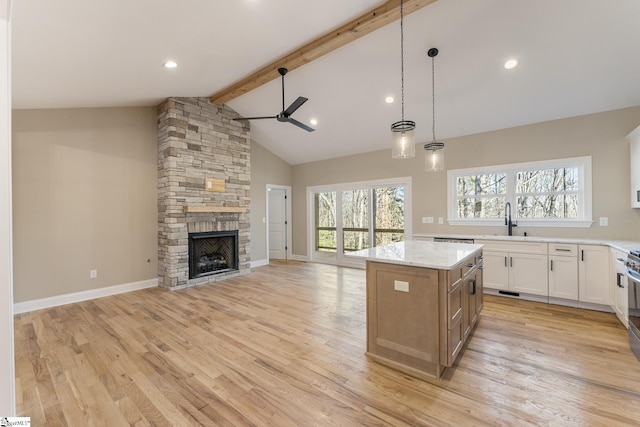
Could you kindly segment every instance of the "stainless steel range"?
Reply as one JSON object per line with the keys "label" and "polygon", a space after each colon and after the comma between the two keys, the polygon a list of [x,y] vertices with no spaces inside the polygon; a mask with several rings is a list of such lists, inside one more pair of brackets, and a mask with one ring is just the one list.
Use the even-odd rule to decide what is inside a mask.
{"label": "stainless steel range", "polygon": [[627,268],[628,286],[628,298],[629,310],[628,314],[629,320],[629,341],[631,349],[640,361],[640,250],[635,251],[631,251],[626,263]]}

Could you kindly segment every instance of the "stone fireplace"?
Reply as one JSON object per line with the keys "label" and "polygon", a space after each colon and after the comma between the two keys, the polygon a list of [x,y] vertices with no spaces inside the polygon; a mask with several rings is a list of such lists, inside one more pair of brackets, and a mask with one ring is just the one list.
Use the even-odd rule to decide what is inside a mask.
{"label": "stone fireplace", "polygon": [[[238,114],[228,107],[211,104],[207,98],[169,98],[158,107],[158,228],[159,286],[174,289],[208,283],[248,273],[250,269],[249,240],[250,172],[250,143],[248,125],[231,120]],[[203,253],[190,260],[190,250],[198,249],[195,241],[214,236],[222,237],[221,243],[198,243]],[[235,249],[227,247],[233,242]]]}

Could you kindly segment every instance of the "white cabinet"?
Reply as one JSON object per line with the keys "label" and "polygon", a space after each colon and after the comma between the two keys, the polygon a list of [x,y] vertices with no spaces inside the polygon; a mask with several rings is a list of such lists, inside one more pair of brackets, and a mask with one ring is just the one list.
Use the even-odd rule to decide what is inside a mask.
{"label": "white cabinet", "polygon": [[579,302],[582,307],[589,308],[589,304],[596,304],[609,306],[609,261],[610,255],[608,246],[592,245],[579,245],[579,257],[578,261],[579,267]]}
{"label": "white cabinet", "polygon": [[636,208],[640,208],[640,125],[626,137],[630,142],[630,162],[631,184],[631,207]]}
{"label": "white cabinet", "polygon": [[628,283],[626,275],[626,271],[625,262],[627,258],[626,253],[612,248],[610,251],[611,255],[610,290],[610,304],[613,311],[626,328],[628,328]]}
{"label": "white cabinet", "polygon": [[510,253],[510,288],[518,292],[544,296],[548,296],[547,258],[546,255],[534,254]]}
{"label": "white cabinet", "polygon": [[577,306],[578,296],[578,260],[577,256],[578,250],[578,246],[574,244],[561,244],[553,243],[549,245],[549,294],[550,302],[566,305]]}
{"label": "white cabinet", "polygon": [[493,252],[486,250],[483,250],[484,262],[484,282],[485,288],[501,290],[509,290],[509,278],[508,257],[508,253],[498,252]]}
{"label": "white cabinet", "polygon": [[485,289],[500,291],[508,293],[522,293],[547,297],[548,293],[547,260],[547,243],[539,243],[507,242],[485,241],[476,241],[486,246],[483,248],[484,262],[483,280]]}

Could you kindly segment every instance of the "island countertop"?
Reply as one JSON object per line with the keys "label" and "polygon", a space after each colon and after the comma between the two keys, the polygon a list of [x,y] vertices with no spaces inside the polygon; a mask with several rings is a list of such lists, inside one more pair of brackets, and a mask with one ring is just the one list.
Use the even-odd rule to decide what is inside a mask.
{"label": "island countertop", "polygon": [[361,250],[347,254],[345,256],[386,263],[444,270],[450,270],[466,258],[482,249],[483,245],[479,244],[455,243],[433,242],[412,240],[408,240],[388,245],[375,247]]}

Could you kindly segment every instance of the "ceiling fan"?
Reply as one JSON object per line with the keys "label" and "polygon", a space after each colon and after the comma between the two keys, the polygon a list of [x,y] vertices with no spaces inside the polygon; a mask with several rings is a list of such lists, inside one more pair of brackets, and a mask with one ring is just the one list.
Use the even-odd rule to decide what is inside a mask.
{"label": "ceiling fan", "polygon": [[232,120],[245,120],[272,119],[276,119],[280,122],[287,122],[299,127],[309,132],[316,130],[292,118],[291,115],[309,99],[304,97],[299,97],[285,110],[285,106],[284,77],[288,72],[287,68],[282,67],[277,70],[281,76],[282,82],[282,106],[283,110],[278,114],[274,116],[262,116],[258,117],[236,118]]}

